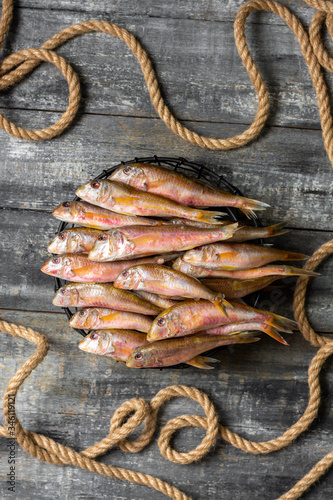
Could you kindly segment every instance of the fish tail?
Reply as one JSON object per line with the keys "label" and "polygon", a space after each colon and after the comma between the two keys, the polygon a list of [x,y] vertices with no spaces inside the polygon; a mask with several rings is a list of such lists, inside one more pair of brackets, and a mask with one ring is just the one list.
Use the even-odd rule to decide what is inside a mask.
{"label": "fish tail", "polygon": [[286,266],[285,273],[285,275],[292,276],[313,276],[313,277],[317,276],[321,276],[321,274],[316,272],[300,268],[290,266]]}
{"label": "fish tail", "polygon": [[260,340],[260,339],[261,338],[253,336],[258,332],[244,332],[237,335],[234,335],[232,336],[236,338],[236,342],[234,343],[251,343],[256,342]]}
{"label": "fish tail", "polygon": [[220,361],[216,359],[199,355],[194,358],[186,362],[186,364],[202,369],[208,370],[209,369],[214,369],[214,367],[207,364],[208,362],[211,363],[220,363]]}
{"label": "fish tail", "polygon": [[233,308],[233,307],[225,298],[224,294],[220,293],[216,295],[211,301],[224,315],[226,317],[228,317],[227,310],[226,312],[226,307],[228,307]]}
{"label": "fish tail", "polygon": [[246,198],[241,198],[241,206],[237,207],[249,218],[257,218],[257,216],[254,211],[257,210],[265,210],[265,209],[270,207],[271,206],[266,203],[262,202],[252,199]]}
{"label": "fish tail", "polygon": [[244,213],[245,216],[249,219],[256,219],[258,218],[256,213],[252,210],[250,209],[240,208],[240,211]]}
{"label": "fish tail", "polygon": [[197,210],[198,214],[197,220],[211,224],[216,225],[225,223],[219,219],[222,217],[226,217],[227,215],[226,213],[217,211]]}
{"label": "fish tail", "polygon": [[295,261],[308,259],[310,257],[307,255],[294,252],[287,252],[284,254],[286,254],[283,260],[290,261]]}
{"label": "fish tail", "polygon": [[299,327],[295,321],[276,314],[275,313],[271,313],[271,318],[266,323],[279,331],[280,331],[288,333],[293,333],[291,332]]}
{"label": "fish tail", "polygon": [[282,222],[272,225],[267,228],[269,236],[276,236],[284,234],[290,232],[290,230],[289,229],[285,229],[285,224],[286,226],[287,221],[282,221]]}
{"label": "fish tail", "polygon": [[[285,340],[275,328],[269,325],[265,325],[263,328],[264,333],[265,333],[270,336],[277,341],[285,345],[287,345],[289,346],[288,342]],[[292,332],[293,331],[289,332],[292,333]]]}

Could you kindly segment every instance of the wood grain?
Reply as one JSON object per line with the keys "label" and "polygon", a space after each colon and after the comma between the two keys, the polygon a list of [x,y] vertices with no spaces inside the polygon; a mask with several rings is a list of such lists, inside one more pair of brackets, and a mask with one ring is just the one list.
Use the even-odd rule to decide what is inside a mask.
{"label": "wood grain", "polygon": [[[238,55],[234,40],[232,21],[208,22],[202,20],[165,18],[137,15],[129,18],[123,16],[121,10],[108,18],[133,32],[143,44],[152,58],[166,99],[179,119],[214,122],[251,123],[256,112],[257,104],[256,94]],[[84,111],[91,113],[149,117],[156,117],[138,62],[124,43],[104,34],[88,34],[70,41],[58,50],[78,71],[82,85]],[[294,35],[286,25],[278,26],[271,24],[249,24],[246,31],[250,48],[270,91],[272,106],[269,121],[270,125],[281,125],[316,128],[320,127],[316,97],[306,65]],[[65,110],[67,97],[67,84],[55,67],[44,64],[22,83],[1,95],[3,106],[24,109]],[[31,9],[17,11],[6,47],[6,53],[29,47],[38,47],[54,34],[71,24],[90,19],[92,13]],[[332,77],[328,73],[327,81],[331,90],[333,83]],[[99,17],[105,19],[104,12]]]}

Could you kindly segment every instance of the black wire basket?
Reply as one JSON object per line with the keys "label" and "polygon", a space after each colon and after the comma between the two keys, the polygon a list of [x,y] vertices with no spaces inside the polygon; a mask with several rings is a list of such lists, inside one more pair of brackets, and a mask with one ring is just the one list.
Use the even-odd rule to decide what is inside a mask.
{"label": "black wire basket", "polygon": [[[187,160],[181,157],[177,158],[152,156],[152,157],[137,158],[124,162],[124,161],[108,169],[103,170],[103,172],[91,180],[108,178],[115,170],[122,166],[129,165],[135,163],[147,163],[162,166],[171,169],[184,175],[193,178],[206,181],[213,186],[222,188],[235,195],[243,196],[241,191],[226,180],[223,176],[213,172],[208,168],[204,166]],[[256,227],[263,226],[257,217],[251,215],[249,220],[237,209],[226,207],[213,207],[209,210],[225,211],[234,222],[246,222],[251,224]],[[250,296],[247,300],[251,306],[255,307],[259,300],[260,296],[260,290]],[[61,222],[57,228],[56,235],[68,227],[72,227],[75,225],[65,222]],[[55,292],[67,282],[56,277],[55,280]],[[73,316],[73,312],[67,307],[63,308],[69,320]],[[84,337],[90,332],[80,329],[73,329]],[[179,364],[172,368],[181,367],[189,367],[189,365]],[[72,201],[77,201],[80,199],[76,196]],[[263,244],[262,239],[259,243]]]}

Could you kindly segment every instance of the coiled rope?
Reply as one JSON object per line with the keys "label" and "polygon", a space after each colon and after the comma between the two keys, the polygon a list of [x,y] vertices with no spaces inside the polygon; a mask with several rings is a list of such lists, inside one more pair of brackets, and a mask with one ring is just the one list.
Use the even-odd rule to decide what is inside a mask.
{"label": "coiled rope", "polygon": [[[70,124],[78,111],[80,102],[80,83],[75,71],[65,59],[54,52],[55,49],[75,36],[93,32],[102,32],[116,37],[124,41],[139,61],[153,105],[160,117],[171,130],[185,140],[200,147],[218,150],[229,150],[243,146],[257,138],[266,123],[269,112],[269,95],[264,81],[248,47],[245,34],[245,24],[248,16],[256,10],[274,13],[282,18],[294,33],[300,46],[316,91],[324,143],[329,158],[333,166],[333,126],[328,91],[323,75],[322,67],[333,72],[333,60],[325,49],[321,33],[322,26],[325,20],[329,34],[333,35],[333,4],[323,0],[305,0],[308,5],[317,9],[310,27],[309,34],[298,19],[287,7],[270,0],[251,0],[241,7],[235,19],[234,28],[235,41],[239,54],[253,84],[258,98],[258,108],[253,122],[244,132],[231,138],[221,139],[206,137],[190,130],[178,121],[165,102],[161,94],[158,81],[149,56],[133,34],[118,25],[104,21],[93,20],[72,25],[56,34],[48,40],[39,48],[24,49],[5,58],[0,65],[0,90],[18,83],[43,61],[47,61],[55,65],[63,74],[69,85],[69,102],[66,110],[58,121],[49,127],[37,130],[25,129],[16,125],[0,113],[0,127],[13,136],[27,140],[45,140],[61,134]],[[11,23],[13,10],[13,0],[3,0],[0,24],[0,50],[3,45]]]}
{"label": "coiled rope", "polygon": [[[321,399],[319,375],[325,361],[333,352],[333,341],[314,332],[305,315],[305,297],[309,277],[300,277],[297,282],[294,297],[294,313],[300,329],[306,340],[319,349],[310,364],[308,371],[309,397],[307,408],[301,418],[280,436],[266,442],[256,442],[245,439],[221,424],[213,404],[206,394],[196,388],[182,385],[168,387],[159,391],[149,403],[142,399],[131,399],[122,404],[115,412],[111,419],[109,435],[83,452],[78,452],[47,437],[27,430],[23,428],[13,408],[9,408],[10,397],[16,398],[17,392],[24,381],[43,360],[50,348],[47,338],[32,329],[0,321],[0,330],[14,336],[19,336],[38,346],[36,352],[30,357],[11,379],[6,389],[3,406],[4,416],[8,425],[14,425],[15,429],[14,436],[19,444],[34,457],[53,464],[64,465],[74,465],[101,475],[145,485],[155,489],[176,500],[190,500],[188,496],[169,484],[153,476],[101,463],[93,459],[117,445],[124,451],[133,453],[142,451],[152,439],[155,430],[159,408],[170,399],[176,397],[187,397],[201,404],[206,416],[190,415],[182,415],[169,421],[162,429],[158,442],[161,453],[166,459],[179,464],[188,464],[201,459],[215,445],[217,436],[248,453],[257,454],[266,454],[286,447],[308,428],[317,415]],[[279,498],[279,500],[295,500],[325,473],[333,463],[333,450],[321,460],[290,490]],[[206,434],[201,443],[194,449],[186,453],[179,453],[171,447],[170,442],[175,432],[185,427],[198,427],[206,429]],[[303,267],[308,270],[313,270],[329,255],[333,253],[333,239],[319,248]],[[127,439],[132,432],[144,422],[145,426],[140,436],[132,442]],[[12,437],[6,427],[0,427],[0,436]]]}

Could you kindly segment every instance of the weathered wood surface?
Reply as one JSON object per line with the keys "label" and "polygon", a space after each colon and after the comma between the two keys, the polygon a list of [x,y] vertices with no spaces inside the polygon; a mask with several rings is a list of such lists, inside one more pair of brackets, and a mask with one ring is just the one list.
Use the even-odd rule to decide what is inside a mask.
{"label": "weathered wood surface", "polygon": [[[333,184],[331,176],[331,167],[324,148],[320,131],[282,128],[271,128],[258,140],[244,148],[226,152],[212,152],[193,146],[178,137],[166,127],[162,121],[127,117],[112,117],[83,115],[70,131],[52,141],[35,143],[22,141],[0,133],[0,146],[2,153],[2,176],[0,182],[3,187],[1,205],[5,207],[51,210],[59,203],[74,196],[75,189],[88,179],[99,174],[103,169],[132,158],[156,155],[165,156],[183,156],[208,166],[215,172],[221,173],[232,183],[240,188],[246,196],[263,200],[273,207],[262,215],[263,221],[268,222],[287,219],[291,227],[313,229],[333,230]],[[25,126],[40,127],[56,121],[56,114],[11,110],[6,112],[7,116]],[[244,130],[244,126],[224,124],[222,133],[232,137]],[[215,124],[194,124],[197,130],[208,135],[214,134]]]}
{"label": "weathered wood surface", "polygon": [[[248,19],[247,33],[250,47],[267,83],[273,103],[269,124],[259,140],[240,150],[225,152],[204,151],[177,138],[155,115],[137,61],[122,42],[102,34],[84,35],[59,49],[79,73],[84,97],[79,117],[65,134],[49,142],[33,143],[17,140],[0,131],[1,211],[0,261],[1,265],[0,306],[1,318],[37,329],[51,339],[51,353],[21,389],[17,404],[19,417],[27,428],[39,432],[80,450],[105,436],[114,410],[131,396],[149,399],[165,386],[181,383],[201,388],[214,400],[222,422],[249,439],[261,441],[278,436],[302,415],[307,403],[307,367],[315,351],[298,333],[288,337],[291,347],[281,346],[265,335],[257,345],[221,350],[218,356],[222,363],[214,370],[202,373],[195,370],[131,371],[121,365],[88,355],[76,348],[80,337],[69,328],[64,314],[51,304],[53,281],[38,270],[47,256],[46,246],[57,226],[50,213],[57,203],[72,198],[76,186],[113,164],[138,156],[163,155],[183,156],[212,168],[243,190],[245,195],[267,201],[272,207],[261,219],[266,223],[286,219],[293,232],[274,240],[277,246],[310,254],[333,236],[332,171],[323,145],[314,90],[295,37],[276,15],[254,14]],[[75,1],[19,0],[14,15],[14,23],[3,53],[40,44],[69,24],[93,18],[116,22],[135,33],[152,57],[167,101],[175,112],[192,129],[210,136],[230,137],[244,130],[256,111],[256,96],[234,46],[233,19],[242,2],[238,0],[202,2],[198,0],[164,2],[87,0]],[[271,500],[283,494],[331,449],[332,410],[332,360],[322,374],[323,398],[319,418],[307,433],[286,450],[266,456],[251,456],[220,442],[204,461],[186,467],[173,464],[160,457],[156,441],[138,456],[115,450],[103,457],[102,461],[158,475],[198,499],[249,499]],[[43,464],[18,449],[17,499],[23,499],[164,498],[151,490],[99,477],[73,468],[62,468]],[[1,110],[16,123],[29,128],[41,128],[55,121],[67,104],[67,85],[54,67],[43,65],[21,84],[1,95]],[[331,259],[318,269],[324,274],[311,282],[308,304],[309,319],[317,331],[333,334]],[[1,334],[0,375],[1,393],[19,366],[33,351],[31,344]],[[292,290],[295,280],[288,280],[289,291],[277,290],[262,297],[260,306],[291,317]],[[176,400],[162,410],[159,425],[180,414],[198,412],[198,407],[186,400]],[[333,497],[332,472],[324,477],[304,498],[319,500]],[[6,490],[7,456],[6,440],[0,440],[0,498],[15,498]],[[190,429],[175,439],[175,447],[184,451],[196,446],[204,432]],[[308,25],[314,12],[302,2],[283,1]],[[326,75],[332,92],[333,77]]]}
{"label": "weathered wood surface", "polygon": [[[43,433],[62,443],[81,450],[107,435],[110,418],[117,407],[131,397],[144,397],[149,400],[162,388],[176,383],[194,385],[207,393],[214,401],[224,424],[250,439],[261,441],[277,437],[301,415],[307,405],[307,366],[315,352],[300,336],[295,335],[290,349],[267,338],[252,346],[238,346],[233,349],[223,349],[217,356],[221,361],[219,369],[198,374],[193,368],[180,371],[175,369],[140,372],[140,387],[136,370],[129,370],[119,363],[89,355],[77,349],[79,337],[69,329],[63,315],[2,311],[2,317],[36,329],[47,335],[51,342],[51,350],[43,364],[37,368],[22,388],[17,399],[18,414],[25,426],[31,430]],[[319,421],[289,449],[266,456],[253,456],[235,449],[219,440],[215,448],[202,463],[180,466],[167,461],[160,456],[156,441],[140,454],[128,455],[116,449],[105,456],[102,461],[158,475],[198,498],[212,499],[223,498],[247,499],[251,487],[251,498],[276,498],[282,494],[331,448],[330,435],[333,420],[332,405],[332,390],[333,380],[329,362],[323,377],[324,398]],[[18,450],[19,477],[17,498],[110,498],[115,499],[164,498],[147,489],[91,475],[87,472],[68,467],[64,469],[40,463]],[[17,368],[33,351],[33,347],[22,340],[2,336],[4,375],[0,378],[1,392]],[[158,429],[170,419],[182,414],[202,413],[199,407],[187,400],[179,399],[167,405],[161,412]],[[182,432],[174,442],[177,449],[185,450],[195,447],[204,434],[198,430]],[[332,490],[331,475],[327,475],[305,498],[318,499],[330,498]],[[2,472],[6,470],[6,441],[0,440],[0,466]]]}
{"label": "weathered wood surface", "polygon": [[[122,11],[116,11],[111,20],[125,27],[137,36],[152,57],[166,100],[179,118],[199,121],[251,123],[255,115],[257,107],[256,93],[235,47],[232,21],[210,22],[203,20],[165,18],[137,15],[123,18]],[[80,75],[84,99],[84,111],[90,113],[156,117],[138,62],[124,43],[105,34],[88,34],[72,40],[57,51],[67,58]],[[246,31],[250,48],[266,82],[271,95],[272,107],[269,121],[270,125],[281,125],[320,128],[316,97],[309,73],[294,35],[285,24],[281,26],[256,22],[249,25]],[[2,94],[2,104],[7,107],[53,110],[66,109],[67,84],[58,70],[50,65],[43,65],[21,84]],[[16,12],[18,24],[9,37],[6,48],[7,53],[24,48],[38,47],[54,34],[65,27],[77,22],[91,19],[91,13],[55,10],[23,9]],[[326,79],[332,91],[333,80],[330,74]],[[214,129],[213,136],[220,136],[219,124]],[[105,18],[102,12],[98,17]]]}

